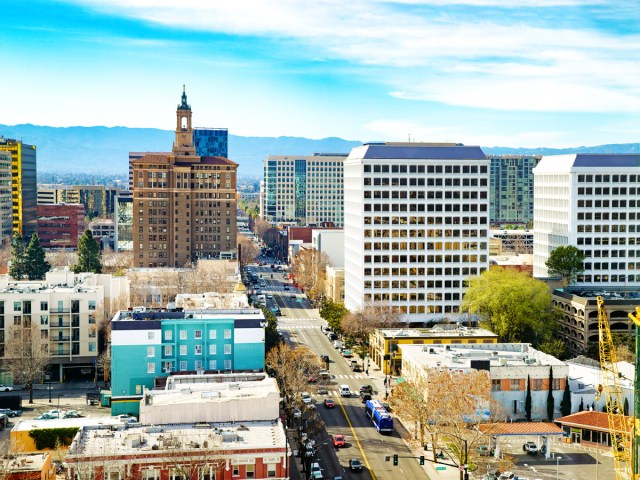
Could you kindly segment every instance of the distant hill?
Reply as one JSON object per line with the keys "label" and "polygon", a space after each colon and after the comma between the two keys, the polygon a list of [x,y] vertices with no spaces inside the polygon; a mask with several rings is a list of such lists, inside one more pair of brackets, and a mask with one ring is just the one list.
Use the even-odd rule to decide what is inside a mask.
{"label": "distant hill", "polygon": [[[79,171],[89,173],[125,174],[128,170],[128,152],[133,151],[170,151],[175,132],[169,130],[119,127],[52,127],[24,124],[14,126],[0,125],[0,136],[22,139],[26,143],[36,145],[38,153],[38,170],[44,172],[70,172]],[[250,137],[229,135],[229,157],[240,165],[239,176],[257,178],[262,176],[264,159],[268,155],[310,155],[317,152],[330,153],[349,153],[352,148],[363,144],[358,141],[351,141],[333,137],[316,140],[299,137]],[[640,144],[615,144],[607,145],[561,149],[541,148],[534,149],[501,147],[482,147],[486,154],[535,154],[544,155],[568,153],[640,153]]]}

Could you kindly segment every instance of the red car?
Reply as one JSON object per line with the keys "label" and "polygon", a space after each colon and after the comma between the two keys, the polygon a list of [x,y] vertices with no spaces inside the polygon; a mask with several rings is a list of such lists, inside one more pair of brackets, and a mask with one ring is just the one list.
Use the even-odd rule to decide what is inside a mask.
{"label": "red car", "polygon": [[344,447],[346,443],[345,444],[345,439],[344,435],[336,435],[335,434],[333,443],[335,448]]}
{"label": "red car", "polygon": [[329,398],[326,398],[324,401],[324,406],[327,408],[334,408],[335,406],[335,404],[333,400]]}

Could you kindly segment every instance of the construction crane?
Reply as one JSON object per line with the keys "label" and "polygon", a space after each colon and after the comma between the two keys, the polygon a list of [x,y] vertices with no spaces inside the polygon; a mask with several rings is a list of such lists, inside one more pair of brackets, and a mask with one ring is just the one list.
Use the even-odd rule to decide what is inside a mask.
{"label": "construction crane", "polygon": [[633,423],[628,420],[623,410],[624,399],[618,371],[616,351],[613,341],[603,298],[598,295],[597,300],[599,336],[599,347],[602,382],[598,387],[596,396],[599,400],[600,394],[604,393],[610,437],[613,451],[614,465],[616,480],[638,480],[634,472],[634,461],[632,453],[634,449],[633,435]]}

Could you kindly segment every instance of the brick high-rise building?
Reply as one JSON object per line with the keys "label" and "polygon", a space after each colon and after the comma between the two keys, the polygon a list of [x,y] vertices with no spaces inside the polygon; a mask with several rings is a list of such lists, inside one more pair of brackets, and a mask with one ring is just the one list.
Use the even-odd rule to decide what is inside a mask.
{"label": "brick high-rise building", "polygon": [[223,157],[197,156],[193,136],[191,109],[184,91],[176,112],[176,138],[171,152],[130,156],[133,176],[133,246],[135,266],[141,267],[186,266],[200,258],[229,258],[235,256],[236,240],[236,192],[237,164]]}

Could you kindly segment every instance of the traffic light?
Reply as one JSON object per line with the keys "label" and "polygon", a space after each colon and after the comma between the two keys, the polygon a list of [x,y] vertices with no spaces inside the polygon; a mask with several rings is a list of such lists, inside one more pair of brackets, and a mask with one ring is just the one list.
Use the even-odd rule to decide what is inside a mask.
{"label": "traffic light", "polygon": [[419,459],[420,465],[424,465],[425,458],[424,456],[420,456]]}
{"label": "traffic light", "polygon": [[398,466],[398,454],[394,454],[393,457],[393,464],[394,466]]}

